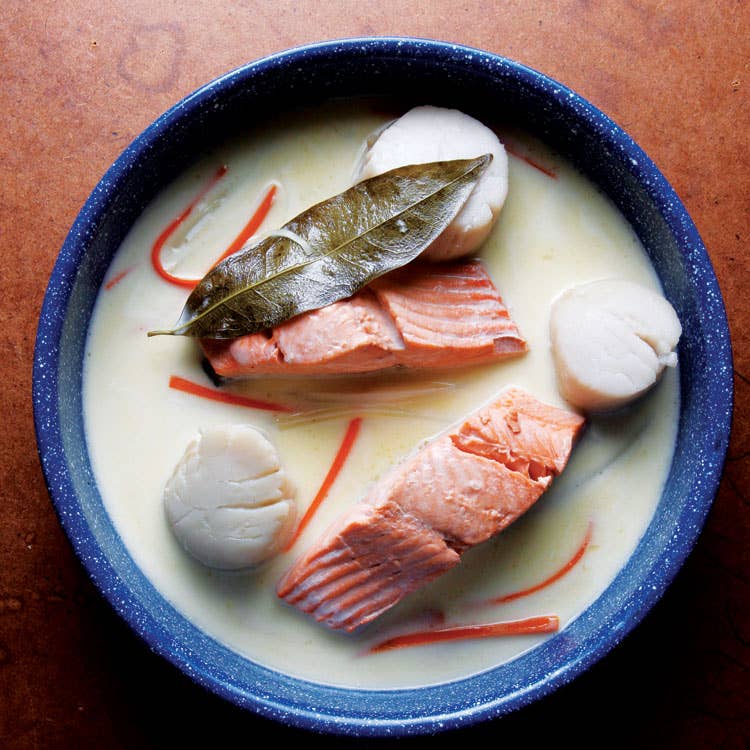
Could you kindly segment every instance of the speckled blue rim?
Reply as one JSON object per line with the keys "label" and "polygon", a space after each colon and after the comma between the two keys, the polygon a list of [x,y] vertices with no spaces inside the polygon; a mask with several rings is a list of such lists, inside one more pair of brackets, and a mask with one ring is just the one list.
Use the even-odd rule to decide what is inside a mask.
{"label": "speckled blue rim", "polygon": [[[63,527],[91,577],[115,609],[150,646],[200,684],[243,707],[288,724],[340,734],[397,736],[439,731],[498,716],[528,704],[574,678],[615,646],[644,616],[663,593],[695,543],[716,492],[727,447],[732,411],[732,361],[726,316],[714,273],[697,231],[670,185],[632,139],[597,109],[561,84],[512,61],[468,47],[420,39],[374,38],[326,42],[273,55],[229,73],[193,93],[156,120],[122,154],[90,195],[60,251],[45,297],[37,334],[33,377],[35,421],[40,456],[49,491]],[[682,406],[677,447],[667,487],[652,522],[631,559],[601,597],[562,632],[513,662],[458,682],[411,690],[369,691],[341,689],[291,678],[244,660],[194,627],[161,597],[133,562],[105,512],[91,472],[82,423],[81,374],[85,338],[95,297],[113,254],[130,226],[155,193],[179,172],[201,148],[231,130],[261,119],[264,111],[287,108],[290,99],[305,106],[335,96],[393,93],[411,102],[458,105],[485,120],[508,122],[531,131],[569,158],[613,199],[639,234],[686,331],[680,346]]]}

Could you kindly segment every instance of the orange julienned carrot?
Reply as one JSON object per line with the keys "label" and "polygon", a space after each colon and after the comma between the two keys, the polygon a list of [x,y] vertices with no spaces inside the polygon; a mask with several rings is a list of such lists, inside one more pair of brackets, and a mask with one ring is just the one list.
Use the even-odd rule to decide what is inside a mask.
{"label": "orange julienned carrot", "polygon": [[[151,252],[151,260],[153,268],[160,277],[169,283],[179,286],[192,289],[199,283],[201,279],[192,279],[175,276],[166,270],[161,261],[161,252],[168,239],[188,217],[199,202],[209,191],[227,173],[227,167],[222,165],[207,182],[183,211],[165,227],[154,242]],[[215,261],[214,265],[241,248],[245,243],[258,229],[266,217],[274,201],[276,193],[276,185],[271,185],[258,207],[253,213],[250,219],[224,253]]]}
{"label": "orange julienned carrot", "polygon": [[109,290],[114,287],[134,269],[128,268],[121,271],[115,275],[104,284],[104,289]]}
{"label": "orange julienned carrot", "polygon": [[307,509],[294,534],[283,551],[289,550],[295,543],[327,495],[346,461],[358,435],[362,421],[362,417],[356,417],[350,421],[339,448],[327,473],[311,504]]}
{"label": "orange julienned carrot", "polygon": [[505,144],[505,148],[508,153],[523,161],[532,167],[540,171],[552,179],[557,179],[557,174],[551,170],[539,164],[526,155],[522,154]]}
{"label": "orange julienned carrot", "polygon": [[159,235],[152,246],[151,259],[154,270],[167,282],[180,286],[191,288],[198,282],[194,280],[177,277],[171,274],[163,267],[160,256],[162,248],[168,239],[188,217],[199,202],[219,180],[223,178],[227,171],[226,165],[221,165],[188,205],[176,218],[171,221]]}
{"label": "orange julienned carrot", "polygon": [[262,201],[245,226],[226,250],[219,258],[214,265],[220,262],[243,247],[247,240],[255,234],[266,217],[272,206],[275,199],[277,189],[276,185],[271,185],[267,191]]}
{"label": "orange julienned carrot", "polygon": [[435,629],[416,632],[390,638],[370,648],[368,653],[374,653],[401,648],[454,640],[521,635],[556,632],[559,628],[559,618],[554,615],[545,615],[518,620],[475,625],[469,625]]}
{"label": "orange julienned carrot", "polygon": [[294,409],[284,405],[260,400],[240,395],[217,390],[191,381],[176,375],[171,375],[169,382],[170,388],[207,399],[229,404],[262,410],[281,412],[290,412]]}
{"label": "orange julienned carrot", "polygon": [[572,556],[563,566],[550,576],[538,584],[528,588],[497,597],[491,599],[486,602],[488,604],[498,604],[508,602],[534,593],[550,585],[560,579],[574,567],[581,559],[585,553],[591,540],[593,528],[593,523],[589,522],[585,536],[578,548]]}

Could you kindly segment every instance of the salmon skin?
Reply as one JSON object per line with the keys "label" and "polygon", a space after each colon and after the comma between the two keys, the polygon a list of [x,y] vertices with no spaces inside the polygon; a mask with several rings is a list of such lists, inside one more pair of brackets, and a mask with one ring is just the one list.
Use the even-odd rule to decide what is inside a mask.
{"label": "salmon skin", "polygon": [[256,333],[229,340],[203,339],[201,345],[215,372],[224,377],[246,377],[256,375],[328,375],[370,372],[398,366],[413,368],[451,368],[491,361],[525,353],[527,346],[482,263],[477,261],[446,264],[410,264],[377,280],[353,297],[298,316],[266,333]]}
{"label": "salmon skin", "polygon": [[458,564],[463,551],[494,536],[528,510],[564,468],[585,420],[581,416],[543,403],[519,388],[508,388],[496,400],[468,417],[461,425],[430,442],[376,484],[366,497],[337,520],[288,571],[277,587],[277,595],[330,628],[352,631],[372,620],[416,589],[420,588]]}

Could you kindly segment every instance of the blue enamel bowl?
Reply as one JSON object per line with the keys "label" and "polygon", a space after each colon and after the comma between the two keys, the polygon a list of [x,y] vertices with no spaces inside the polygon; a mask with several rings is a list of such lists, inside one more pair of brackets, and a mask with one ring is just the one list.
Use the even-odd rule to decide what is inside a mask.
{"label": "blue enamel bowl", "polygon": [[[61,249],[47,289],[37,334],[33,377],[35,420],[39,452],[49,491],[62,524],[84,566],[110,604],[151,647],[199,683],[240,706],[288,724],[322,731],[355,735],[409,735],[458,727],[516,710],[573,679],[613,648],[645,615],[665,591],[697,539],[717,489],[728,441],[732,406],[732,361],[726,316],[712,266],[695,227],[671,186],[635,142],[601,112],[565,86],[515,62],[478,50],[429,40],[374,38],[327,42],[276,54],[240,68],[197,90],[156,120],[121,155],[90,195]],[[91,469],[82,419],[82,364],[85,340],[97,292],[116,249],[142,210],[199,152],[235,131],[238,123],[257,122],[262,113],[339,97],[394,94],[405,101],[459,107],[486,121],[509,123],[536,135],[574,163],[612,199],[639,234],[685,331],[680,346],[682,404],[676,449],[666,488],[646,533],[628,563],[602,595],[563,631],[514,661],[461,681],[417,689],[381,691],[343,689],[300,680],[245,660],[199,630],[167,602],[134,563],[105,510]]]}

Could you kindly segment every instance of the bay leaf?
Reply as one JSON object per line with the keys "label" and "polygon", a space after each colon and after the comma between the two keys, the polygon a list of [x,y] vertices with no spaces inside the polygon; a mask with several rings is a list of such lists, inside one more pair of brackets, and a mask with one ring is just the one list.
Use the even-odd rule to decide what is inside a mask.
{"label": "bay leaf", "polygon": [[402,167],[358,183],[351,188],[308,209],[284,225],[278,232],[244,248],[216,265],[191,292],[174,330],[148,332],[149,336],[163,334],[225,339],[266,330],[304,312],[320,308],[353,295],[376,278],[413,260],[446,228],[464,204],[492,157],[486,154],[475,159],[446,161]]}

